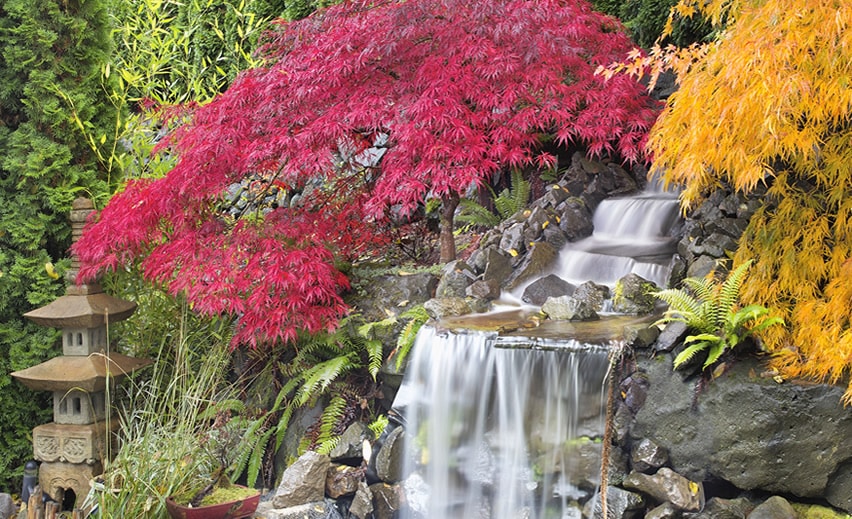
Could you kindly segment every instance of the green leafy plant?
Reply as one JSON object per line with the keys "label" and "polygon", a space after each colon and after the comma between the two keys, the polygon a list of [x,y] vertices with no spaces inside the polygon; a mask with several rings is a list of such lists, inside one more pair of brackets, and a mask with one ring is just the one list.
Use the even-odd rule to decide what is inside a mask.
{"label": "green leafy plant", "polygon": [[488,186],[493,202],[496,213],[475,201],[471,199],[460,199],[460,211],[456,218],[457,222],[471,226],[494,227],[523,209],[529,200],[531,189],[531,183],[524,179],[520,170],[514,169],[511,176],[511,186],[497,194]]}
{"label": "green leafy plant", "polygon": [[658,324],[679,321],[685,323],[695,334],[686,337],[685,342],[688,346],[674,358],[674,365],[677,369],[691,360],[695,355],[704,350],[708,351],[707,357],[703,365],[704,369],[716,362],[725,351],[733,349],[747,338],[773,325],[784,324],[782,318],[769,316],[770,312],[766,307],[755,304],[738,307],[740,289],[751,262],[747,261],[729,273],[725,280],[720,283],[714,278],[687,278],[682,281],[686,288],[670,289],[655,292],[655,296],[667,303],[670,307]]}
{"label": "green leafy plant", "polygon": [[[194,496],[207,486],[220,479],[230,463],[222,454],[238,450],[232,443],[225,444],[222,428],[216,426],[220,411],[220,402],[232,401],[227,376],[230,359],[230,325],[228,321],[198,318],[192,314],[185,303],[178,303],[179,319],[172,322],[179,327],[162,337],[154,368],[135,377],[125,388],[124,394],[110,394],[110,400],[119,405],[118,428],[119,448],[112,459],[107,458],[102,479],[88,499],[88,505],[95,505],[101,517],[165,517],[165,499],[170,496]],[[241,432],[233,432],[228,439],[241,438]]]}

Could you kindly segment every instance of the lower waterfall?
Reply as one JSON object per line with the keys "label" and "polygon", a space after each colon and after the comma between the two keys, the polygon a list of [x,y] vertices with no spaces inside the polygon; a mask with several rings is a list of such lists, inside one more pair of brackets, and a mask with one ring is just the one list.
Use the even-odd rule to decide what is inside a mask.
{"label": "lower waterfall", "polygon": [[404,417],[406,436],[404,471],[408,476],[405,482],[409,519],[515,519],[524,518],[535,519],[579,517],[580,503],[589,500],[599,484],[601,441],[604,417],[603,381],[608,363],[606,345],[584,345],[568,339],[546,349],[531,349],[519,343],[503,343],[496,334],[481,332],[441,332],[428,326],[419,333],[404,380],[393,406]]}

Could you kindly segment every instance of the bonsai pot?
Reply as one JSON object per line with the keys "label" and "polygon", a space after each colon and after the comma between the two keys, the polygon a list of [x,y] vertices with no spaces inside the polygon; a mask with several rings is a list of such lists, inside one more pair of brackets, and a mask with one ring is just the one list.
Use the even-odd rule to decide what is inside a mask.
{"label": "bonsai pot", "polygon": [[170,517],[173,519],[241,519],[249,517],[254,513],[259,503],[260,497],[259,489],[254,495],[242,499],[216,504],[194,507],[187,505],[181,505],[174,501],[172,497],[167,498],[166,503],[166,507]]}

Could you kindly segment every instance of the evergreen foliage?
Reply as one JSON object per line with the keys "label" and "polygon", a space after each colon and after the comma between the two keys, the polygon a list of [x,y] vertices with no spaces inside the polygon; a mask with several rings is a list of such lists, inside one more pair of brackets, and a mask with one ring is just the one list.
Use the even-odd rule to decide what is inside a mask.
{"label": "evergreen foliage", "polygon": [[[670,12],[678,0],[593,0],[592,3],[596,9],[621,19],[634,41],[644,48],[650,48],[662,35]],[[698,17],[678,18],[672,27],[671,34],[665,35],[666,41],[681,47],[700,41],[707,37],[710,30],[710,25]]]}
{"label": "evergreen foliage", "polygon": [[[684,0],[675,7],[679,17],[700,13],[717,25],[727,22],[727,28],[713,44],[691,50],[650,52],[658,67],[673,63],[679,75],[679,89],[669,101],[648,142],[666,181],[684,184],[683,207],[690,208],[723,181],[748,194],[759,185],[766,185],[765,206],[755,214],[741,239],[735,259],[740,264],[748,257],[756,260],[742,291],[745,299],[778,309],[790,325],[786,330],[776,326],[763,338],[774,355],[772,362],[785,376],[806,376],[837,383],[852,372],[852,327],[848,318],[852,310],[847,286],[852,262],[852,90],[852,6],[845,1],[763,0],[756,2],[713,0],[708,2]],[[626,66],[629,71],[648,63],[641,58]],[[843,399],[852,404],[852,383]]]}
{"label": "evergreen foliage", "polygon": [[[139,258],[145,278],[167,286],[173,294],[185,292],[197,311],[209,314],[228,313],[241,316],[235,342],[253,344],[295,339],[300,331],[316,332],[332,328],[347,309],[338,293],[348,285],[334,262],[356,260],[379,239],[374,224],[390,217],[404,219],[432,196],[449,202],[484,182],[502,168],[552,165],[554,158],[539,147],[544,133],[560,144],[583,143],[595,154],[614,154],[629,160],[643,160],[642,147],[646,132],[656,115],[656,105],[631,78],[615,78],[606,83],[593,70],[627,51],[632,45],[615,21],[597,13],[583,0],[438,2],[434,0],[351,2],[328,8],[298,22],[282,24],[260,49],[264,65],[242,73],[226,93],[200,108],[161,147],[177,154],[179,163],[162,179],[137,179],[111,201],[84,236],[79,248],[86,278],[104,270],[122,268]],[[248,218],[222,218],[221,203],[228,186],[259,175],[265,183],[292,194],[299,202]]]}
{"label": "evergreen foliage", "polygon": [[497,194],[488,186],[493,201],[496,214],[472,199],[460,199],[460,211],[456,218],[456,222],[486,227],[495,227],[505,220],[524,208],[529,200],[531,186],[530,182],[524,179],[522,173],[518,170],[513,170],[511,177],[511,186]]}
{"label": "evergreen foliage", "polygon": [[58,353],[58,332],[26,322],[21,314],[53,301],[66,287],[60,276],[68,265],[67,250],[70,244],[69,210],[73,199],[84,194],[103,202],[107,192],[107,179],[87,143],[78,137],[76,120],[100,134],[114,123],[114,114],[101,94],[100,69],[107,59],[110,45],[105,6],[100,0],[73,1],[40,0],[8,0],[0,10],[0,402],[4,418],[0,428],[0,488],[20,488],[11,482],[21,474],[23,462],[32,456],[31,428],[51,420],[50,394],[30,391],[10,379],[9,372],[37,364]]}

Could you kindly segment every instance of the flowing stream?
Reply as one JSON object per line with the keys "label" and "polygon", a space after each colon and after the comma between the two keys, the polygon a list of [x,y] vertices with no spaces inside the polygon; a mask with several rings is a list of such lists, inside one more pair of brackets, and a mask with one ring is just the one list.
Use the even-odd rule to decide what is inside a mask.
{"label": "flowing stream", "polygon": [[[406,433],[405,468],[409,519],[580,519],[582,507],[592,499],[600,482],[601,445],[604,423],[604,381],[608,363],[607,353],[617,339],[578,340],[567,336],[545,339],[501,336],[495,332],[451,331],[424,326],[417,338],[402,385],[393,406],[402,415]],[[622,276],[634,272],[664,287],[676,244],[670,233],[678,218],[677,196],[654,188],[633,196],[602,201],[594,215],[594,235],[569,245],[561,252],[555,274],[577,285],[589,280],[612,286]]]}

